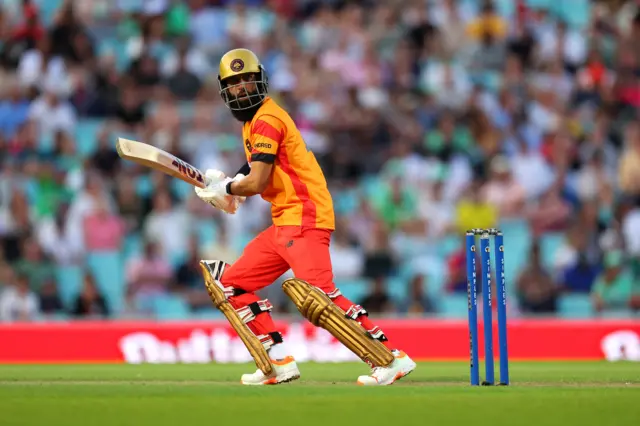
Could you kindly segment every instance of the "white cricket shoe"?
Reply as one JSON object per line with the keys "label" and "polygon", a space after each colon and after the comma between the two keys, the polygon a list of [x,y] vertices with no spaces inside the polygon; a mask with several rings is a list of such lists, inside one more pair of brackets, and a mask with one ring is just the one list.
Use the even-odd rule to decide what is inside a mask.
{"label": "white cricket shoe", "polygon": [[245,385],[274,385],[289,382],[300,378],[300,372],[294,359],[292,356],[288,356],[283,359],[277,360],[271,360],[273,367],[272,375],[266,376],[259,368],[255,373],[242,375],[241,379],[241,383]]}
{"label": "white cricket shoe", "polygon": [[358,385],[367,386],[374,386],[391,385],[397,380],[410,374],[416,367],[416,363],[412,360],[403,351],[394,350],[393,352],[395,359],[389,367],[377,367],[373,368],[371,374],[360,376],[357,381]]}

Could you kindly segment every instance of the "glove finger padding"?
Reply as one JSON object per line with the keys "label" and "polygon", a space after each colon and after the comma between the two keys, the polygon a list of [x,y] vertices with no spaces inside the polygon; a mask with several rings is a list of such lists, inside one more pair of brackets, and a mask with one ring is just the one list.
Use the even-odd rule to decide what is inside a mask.
{"label": "glove finger padding", "polygon": [[205,173],[205,178],[207,182],[207,185],[211,185],[221,181],[225,179],[226,175],[222,171],[214,169],[207,169]]}
{"label": "glove finger padding", "polygon": [[285,281],[282,286],[285,293],[294,303],[301,314],[314,325],[326,330],[361,359],[371,366],[388,367],[395,359],[390,350],[379,341],[371,337],[361,325],[354,320],[348,318],[343,310],[332,302],[324,292],[302,280],[294,278]]}

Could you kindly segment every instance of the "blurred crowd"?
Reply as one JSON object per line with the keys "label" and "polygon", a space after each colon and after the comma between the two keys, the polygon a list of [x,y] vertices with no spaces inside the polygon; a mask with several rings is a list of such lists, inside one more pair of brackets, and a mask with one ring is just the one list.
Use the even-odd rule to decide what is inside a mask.
{"label": "blurred crowd", "polygon": [[[166,176],[120,161],[114,149],[114,137],[122,136],[155,144],[202,169],[217,168],[233,174],[244,161],[239,127],[217,95],[217,60],[229,48],[245,47],[256,51],[268,72],[271,95],[290,112],[322,166],[334,197],[338,222],[331,249],[337,281],[364,278],[369,284],[361,302],[373,313],[442,313],[439,296],[467,292],[463,237],[465,229],[523,225],[522,254],[507,254],[507,262],[517,262],[514,276],[509,277],[515,311],[554,314],[564,294],[586,294],[594,312],[640,310],[640,1],[452,0],[321,1],[307,0],[42,0],[3,1],[0,22],[0,320],[31,319],[43,314],[106,315],[147,312],[154,295],[173,294],[183,298],[194,311],[209,305],[196,262],[201,258],[222,258],[232,263],[250,238],[270,224],[268,205],[254,196],[233,216],[223,215],[196,199],[191,188]],[[87,254],[121,252],[126,283],[122,302],[108,298],[86,263]],[[81,267],[82,284],[67,302],[59,296],[61,268]],[[396,296],[390,277],[401,277],[406,288],[403,299]],[[551,253],[540,242],[547,236],[557,237]],[[140,242],[137,250],[129,249],[134,238]]]}

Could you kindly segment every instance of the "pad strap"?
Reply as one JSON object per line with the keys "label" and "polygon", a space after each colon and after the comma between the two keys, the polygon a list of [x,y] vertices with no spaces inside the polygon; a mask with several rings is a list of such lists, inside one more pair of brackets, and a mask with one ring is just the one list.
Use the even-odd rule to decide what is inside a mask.
{"label": "pad strap", "polygon": [[367,332],[372,338],[382,342],[388,341],[388,339],[386,336],[378,326],[376,326],[372,329],[367,331]]}
{"label": "pad strap", "polygon": [[331,292],[325,294],[327,294],[327,295],[330,299],[334,299],[342,295],[341,291],[337,288]]}
{"label": "pad strap", "polygon": [[267,299],[257,301],[236,310],[238,314],[245,324],[255,319],[255,317],[261,313],[266,312],[270,312],[273,308],[272,304]]}
{"label": "pad strap", "polygon": [[346,317],[355,320],[357,320],[358,317],[363,316],[368,316],[368,313],[362,306],[358,305],[353,305],[347,310],[346,315]]}
{"label": "pad strap", "polygon": [[277,332],[273,332],[257,336],[260,341],[264,347],[267,351],[275,344],[283,343],[283,339],[281,333]]}

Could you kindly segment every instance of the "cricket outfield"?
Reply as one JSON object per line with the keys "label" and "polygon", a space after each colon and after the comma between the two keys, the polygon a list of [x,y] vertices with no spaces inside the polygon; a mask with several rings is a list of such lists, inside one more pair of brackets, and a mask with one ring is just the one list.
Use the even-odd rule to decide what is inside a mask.
{"label": "cricket outfield", "polygon": [[301,364],[303,379],[294,383],[268,387],[248,387],[240,385],[239,378],[242,373],[256,370],[251,364],[163,365],[52,365],[42,366],[0,365],[0,425],[5,426],[173,426],[211,424],[323,425],[480,425],[621,425],[637,423],[640,418],[640,364],[631,362],[610,363],[604,362],[511,363],[512,387],[472,387],[468,384],[469,370],[466,363],[420,363],[415,372],[393,386],[377,388],[363,388],[355,384],[356,377],[367,371],[363,364]]}

